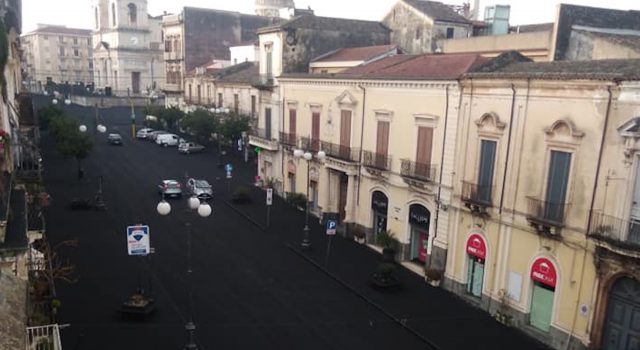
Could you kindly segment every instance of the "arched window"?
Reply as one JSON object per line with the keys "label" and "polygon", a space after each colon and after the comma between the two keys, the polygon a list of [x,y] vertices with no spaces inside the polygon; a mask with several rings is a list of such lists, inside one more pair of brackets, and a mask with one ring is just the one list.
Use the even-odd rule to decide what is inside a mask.
{"label": "arched window", "polygon": [[137,8],[135,4],[131,3],[128,4],[128,8],[129,24],[131,25],[135,25],[137,21]]}
{"label": "arched window", "polygon": [[117,26],[116,25],[116,7],[115,3],[112,3],[111,8],[112,26],[113,27]]}

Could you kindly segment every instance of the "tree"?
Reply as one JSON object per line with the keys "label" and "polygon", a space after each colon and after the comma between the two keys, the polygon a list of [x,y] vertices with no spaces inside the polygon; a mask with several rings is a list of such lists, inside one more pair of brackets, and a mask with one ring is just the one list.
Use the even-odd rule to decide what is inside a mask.
{"label": "tree", "polygon": [[230,140],[235,140],[241,137],[243,132],[250,130],[250,121],[249,117],[240,115],[231,115],[223,121],[220,127],[220,131],[224,137]]}
{"label": "tree", "polygon": [[181,122],[182,127],[186,128],[188,131],[193,133],[197,141],[204,144],[210,139],[211,135],[217,131],[219,127],[219,122],[213,114],[205,110],[197,110],[188,114]]}
{"label": "tree", "polygon": [[49,126],[49,131],[55,139],[58,152],[66,157],[73,157],[77,160],[78,166],[78,173],[80,179],[83,173],[82,166],[82,160],[84,160],[92,150],[93,146],[92,142],[87,135],[79,131],[79,123],[74,119],[72,119],[63,114],[59,115],[56,115],[50,119]]}
{"label": "tree", "polygon": [[177,122],[184,118],[185,114],[177,107],[173,106],[169,108],[162,109],[157,117],[164,122],[169,130],[176,130]]}
{"label": "tree", "polygon": [[55,118],[64,114],[64,111],[52,105],[40,108],[37,112],[38,118],[38,122],[41,129],[47,129],[51,120]]}

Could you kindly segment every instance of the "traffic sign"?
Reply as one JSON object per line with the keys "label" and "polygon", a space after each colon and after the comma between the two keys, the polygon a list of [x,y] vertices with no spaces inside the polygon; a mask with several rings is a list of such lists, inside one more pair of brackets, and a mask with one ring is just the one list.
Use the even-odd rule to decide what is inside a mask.
{"label": "traffic sign", "polygon": [[326,226],[326,235],[327,235],[331,236],[336,235],[337,227],[337,221],[335,220],[328,220]]}
{"label": "traffic sign", "polygon": [[272,188],[268,188],[266,192],[266,205],[271,206],[272,204],[273,194],[273,190]]}
{"label": "traffic sign", "polygon": [[259,155],[261,153],[262,149],[259,147],[255,147],[255,148],[254,150],[257,155]]}
{"label": "traffic sign", "polygon": [[227,179],[231,179],[232,177],[232,173],[231,171],[227,171],[226,173],[226,177]]}
{"label": "traffic sign", "polygon": [[145,225],[138,225],[134,226],[127,226],[127,237],[128,255],[146,255],[150,253],[149,226]]}
{"label": "traffic sign", "polygon": [[231,163],[227,163],[225,166],[226,173],[227,172],[229,173],[233,171],[233,167]]}

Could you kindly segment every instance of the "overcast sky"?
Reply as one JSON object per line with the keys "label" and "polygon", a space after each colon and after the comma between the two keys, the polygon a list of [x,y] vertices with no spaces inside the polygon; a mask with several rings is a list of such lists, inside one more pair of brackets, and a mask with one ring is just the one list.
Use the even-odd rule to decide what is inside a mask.
{"label": "overcast sky", "polygon": [[[64,0],[60,1],[44,0],[23,0],[23,34],[36,28],[36,23],[56,24],[79,28],[92,28],[91,4],[95,0]],[[561,2],[590,6],[640,10],[640,0],[567,0],[563,1],[553,0],[481,0],[481,7],[494,4],[511,4],[511,25],[547,22],[553,21],[557,4]],[[303,8],[311,7],[319,16],[340,17],[374,20],[380,20],[389,9],[398,0],[295,0],[296,7]],[[170,13],[178,13],[183,6],[203,7],[236,11],[247,13],[254,13],[254,0],[148,0],[148,10],[151,15],[158,15],[166,11]],[[466,0],[440,0],[450,4],[461,4]]]}

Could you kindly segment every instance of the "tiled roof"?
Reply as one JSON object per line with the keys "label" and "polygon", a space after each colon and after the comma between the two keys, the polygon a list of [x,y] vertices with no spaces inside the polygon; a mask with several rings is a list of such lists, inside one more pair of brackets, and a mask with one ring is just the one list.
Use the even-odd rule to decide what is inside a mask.
{"label": "tiled roof", "polygon": [[447,5],[437,1],[413,0],[401,0],[405,3],[426,15],[427,16],[437,21],[441,21],[458,23],[471,24],[469,20],[457,13],[450,7]]}
{"label": "tiled roof", "polygon": [[266,27],[258,29],[258,33],[262,33],[275,31],[289,28],[296,29],[306,29],[323,30],[342,31],[353,32],[372,33],[376,32],[381,33],[386,33],[390,31],[381,22],[339,18],[323,17],[312,15],[303,15],[276,25]]}
{"label": "tiled roof", "polygon": [[285,75],[284,77],[298,78],[305,77],[310,78],[353,79],[396,80],[451,80],[459,78],[463,74],[471,71],[490,59],[477,54],[423,54],[421,55],[399,55],[388,57],[372,63],[363,65],[349,69],[343,72],[334,74],[293,74]]}
{"label": "tiled roof", "polygon": [[66,35],[89,36],[91,36],[91,30],[74,28],[70,28],[61,26],[57,26],[51,25],[53,26],[45,26],[34,30],[24,35],[43,34]]}
{"label": "tiled roof", "polygon": [[330,52],[311,61],[312,62],[326,62],[349,61],[367,61],[392,51],[398,52],[398,45],[381,45],[379,46],[373,46],[350,48],[343,48]]}
{"label": "tiled roof", "polygon": [[219,71],[215,74],[216,82],[227,83],[241,83],[250,84],[259,74],[259,68],[257,63],[253,62],[245,62],[232,66],[231,66]]}
{"label": "tiled roof", "polygon": [[597,80],[640,80],[640,59],[610,59],[608,60],[573,61],[535,62],[513,63],[497,69],[492,72],[482,72],[466,74],[466,77],[477,78],[503,79],[514,78],[553,79],[574,79]]}

